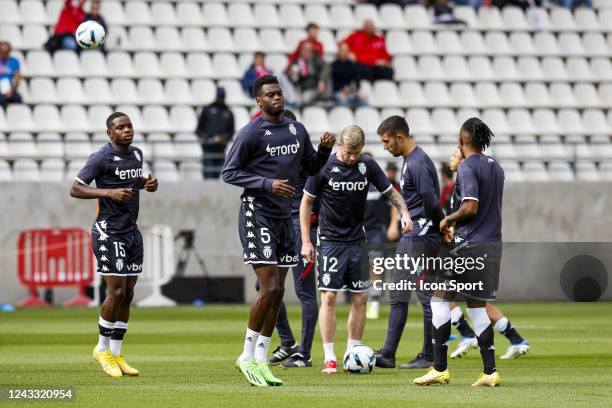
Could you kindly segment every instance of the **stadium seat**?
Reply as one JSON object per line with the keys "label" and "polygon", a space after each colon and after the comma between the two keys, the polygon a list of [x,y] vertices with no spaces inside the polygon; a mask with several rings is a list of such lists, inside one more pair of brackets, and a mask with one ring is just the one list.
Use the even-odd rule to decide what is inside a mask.
{"label": "stadium seat", "polygon": [[61,109],[61,121],[63,124],[63,131],[74,132],[88,132],[94,129],[88,120],[88,116],[86,111],[83,106],[75,105],[64,105]]}
{"label": "stadium seat", "polygon": [[455,104],[456,106],[465,107],[475,107],[479,105],[478,101],[474,93],[474,91],[471,85],[467,83],[455,83],[450,86],[450,95],[451,99]]}
{"label": "stadium seat", "polygon": [[395,4],[382,4],[379,9],[381,25],[381,28],[389,30],[392,29],[405,29],[406,23],[404,19],[403,10],[399,5]]}
{"label": "stadium seat", "polygon": [[64,169],[65,165],[64,160],[60,159],[49,158],[42,161],[41,164],[41,172],[45,181],[50,181],[59,182],[64,180],[65,175],[65,171]]}
{"label": "stadium seat", "polygon": [[[434,109],[431,115],[431,120],[437,135],[452,135],[456,136],[461,124],[457,119],[453,110],[444,108],[440,108],[438,109]],[[446,154],[450,155],[451,149]]]}
{"label": "stadium seat", "polygon": [[134,68],[137,73],[139,78],[145,77],[146,78],[157,78],[161,77],[161,69],[159,65],[159,61],[157,56],[152,52],[137,52],[134,56]]}
{"label": "stadium seat", "polygon": [[8,137],[8,145],[9,151],[12,157],[19,159],[20,158],[35,158],[39,157],[39,153],[35,143],[34,137],[29,133],[11,133]]}
{"label": "stadium seat", "polygon": [[580,161],[576,163],[576,180],[584,182],[597,182],[602,180],[597,169],[594,163],[585,161]]}
{"label": "stadium seat", "polygon": [[32,0],[20,0],[20,8],[19,12],[21,16],[25,17],[24,19],[30,23],[45,24],[51,24],[55,22],[47,17],[47,14],[42,1]]}
{"label": "stadium seat", "polygon": [[117,106],[115,110],[125,113],[131,120],[135,133],[148,133],[150,130],[148,123],[145,122],[141,114],[140,109],[133,105],[122,105]]}
{"label": "stadium seat", "polygon": [[436,130],[432,122],[429,114],[427,109],[417,108],[407,110],[406,118],[409,125],[411,129],[411,133],[413,132],[418,135],[431,135],[436,134]]}
{"label": "stadium seat", "polygon": [[500,31],[504,29],[504,22],[500,13],[499,9],[495,7],[489,8],[483,7],[478,10],[479,24],[481,28],[485,28],[491,31]]}
{"label": "stadium seat", "polygon": [[337,106],[329,111],[328,119],[331,131],[338,135],[343,128],[348,125],[355,122],[352,110],[346,107],[341,106]]}
{"label": "stadium seat", "polygon": [[302,113],[302,122],[307,124],[307,128],[312,138],[316,140],[318,135],[323,133],[331,128],[330,124],[327,117],[327,114],[323,108],[314,106],[303,108]]}
{"label": "stadium seat", "polygon": [[584,8],[576,8],[574,11],[574,20],[577,30],[582,32],[589,31],[597,31],[602,30],[597,19],[596,13],[591,9],[582,7]]}
{"label": "stadium seat", "polygon": [[[510,143],[501,143],[497,140],[491,148],[490,155],[499,161],[506,160],[516,160],[520,158],[516,148],[514,144]],[[492,131],[495,132],[495,130]]]}
{"label": "stadium seat", "polygon": [[481,33],[474,31],[467,31],[461,34],[461,42],[466,55],[476,56],[477,55],[487,55],[488,53],[487,46],[485,42]]}
{"label": "stadium seat", "polygon": [[68,103],[72,103],[81,104],[88,103],[90,102],[86,99],[81,80],[74,78],[60,78],[57,82],[57,90],[58,100],[63,104]]}
{"label": "stadium seat", "polygon": [[[366,140],[376,140],[377,135],[376,131],[381,121],[381,119],[377,110],[369,107],[359,107],[355,112],[355,122],[361,126],[364,131],[366,135]],[[307,121],[304,122],[308,123]]]}
{"label": "stadium seat", "polygon": [[548,171],[550,180],[553,181],[570,182],[574,180],[574,174],[568,162],[562,162],[564,161],[559,162],[555,161],[556,162],[550,162],[548,166]]}
{"label": "stadium seat", "polygon": [[228,17],[232,27],[251,27],[255,26],[254,22],[255,22],[253,13],[250,5],[245,3],[229,2],[227,9]]}
{"label": "stadium seat", "polygon": [[110,51],[132,50],[133,48],[130,42],[130,37],[128,34],[127,28],[122,26],[113,26],[111,30],[107,34],[105,42],[106,49]]}
{"label": "stadium seat", "polygon": [[405,106],[412,107],[422,107],[426,105],[426,101],[423,89],[420,83],[416,82],[402,82],[399,88],[400,98]]}
{"label": "stadium seat", "polygon": [[65,141],[64,145],[66,158],[70,160],[81,159],[87,159],[94,151],[94,149],[87,134],[83,133],[68,133],[65,137]]}
{"label": "stadium seat", "polygon": [[[122,52],[112,52],[108,54],[107,63],[109,70],[110,77],[133,77],[137,76],[135,73],[131,58],[128,53]],[[138,77],[142,74],[140,71]]]}
{"label": "stadium seat", "polygon": [[507,115],[508,119],[508,123],[512,124],[512,130],[513,134],[518,135],[531,135],[535,133],[536,129],[534,125],[529,111],[525,109],[510,109]]}
{"label": "stadium seat", "polygon": [[122,48],[130,49],[136,51],[154,51],[158,49],[158,45],[152,30],[150,26],[132,26],[129,31],[129,39],[128,43]]}
{"label": "stadium seat", "polygon": [[415,50],[419,55],[428,54],[438,54],[439,50],[434,40],[433,34],[428,31],[413,31],[411,38],[411,43]]}
{"label": "stadium seat", "polygon": [[202,28],[198,27],[187,27],[181,30],[181,38],[183,45],[184,49],[191,52],[196,51],[209,51],[210,47],[207,39]]}
{"label": "stadium seat", "polygon": [[[361,27],[363,23],[366,19],[370,19],[374,22],[375,26],[379,29],[386,30],[388,27],[386,23],[383,19],[379,18],[379,10],[375,5],[371,4],[367,4],[357,4],[354,9],[355,27]],[[333,11],[332,14],[333,17]]]}
{"label": "stadium seat", "polygon": [[305,27],[308,23],[305,18],[302,9],[299,5],[295,4],[286,4],[282,3],[284,4],[280,4],[279,17],[280,24],[285,27]]}
{"label": "stadium seat", "polygon": [[185,104],[190,105],[194,103],[189,85],[187,81],[182,79],[173,79],[166,81],[165,86],[164,98],[166,100],[162,103],[171,105],[176,104]]}
{"label": "stadium seat", "polygon": [[558,39],[561,51],[564,55],[573,56],[580,56],[585,54],[585,51],[583,47],[582,42],[580,38],[577,33],[569,33],[565,32],[560,34]]}
{"label": "stadium seat", "polygon": [[470,57],[468,60],[468,64],[471,75],[472,78],[477,78],[481,81],[491,80],[497,77],[496,76],[492,67],[490,59],[487,57],[479,56],[474,57]]}
{"label": "stadium seat", "polygon": [[545,77],[543,73],[539,62],[537,58],[533,57],[519,57],[517,64],[517,68],[521,78],[525,81],[542,81]]}
{"label": "stadium seat", "polygon": [[0,23],[4,24],[5,23],[18,23],[23,22],[19,12],[18,5],[17,1],[11,0],[0,0],[0,9],[2,12],[0,15]]}
{"label": "stadium seat", "polygon": [[19,104],[10,104],[6,109],[6,128],[12,131],[29,131],[34,130],[32,113],[27,105]]}
{"label": "stadium seat", "polygon": [[526,84],[525,89],[525,93],[526,97],[529,102],[530,106],[537,107],[544,107],[551,106],[553,103],[549,95],[548,90],[544,84],[540,82]]}
{"label": "stadium seat", "polygon": [[101,52],[97,51],[83,51],[80,55],[80,63],[82,75],[87,78],[96,77],[109,77],[110,73],[108,69],[107,62],[105,56]]}
{"label": "stadium seat", "polygon": [[519,83],[511,82],[500,84],[499,90],[500,96],[505,106],[510,107],[519,107],[528,105],[528,103],[523,92],[523,90]]}
{"label": "stadium seat", "polygon": [[184,162],[184,161],[179,164],[179,168],[180,176],[183,181],[199,181],[203,180],[203,167],[201,163],[197,162],[190,161]]}
{"label": "stadium seat", "polygon": [[170,123],[167,110],[161,106],[145,106],[142,111],[142,115],[144,120],[146,124],[146,128],[148,131],[159,132],[170,132],[174,131]]}
{"label": "stadium seat", "polygon": [[440,59],[436,56],[423,56],[418,59],[418,71],[422,79],[433,80],[443,80],[447,77],[442,67]]}
{"label": "stadium seat", "polygon": [[306,4],[304,9],[305,17],[306,21],[311,22],[315,22],[322,28],[329,28],[333,26],[330,21],[330,19],[326,7],[320,4]]}
{"label": "stadium seat", "polygon": [[499,163],[503,167],[506,182],[520,182],[524,181],[524,177],[520,169],[519,164],[515,161],[504,160]]}
{"label": "stadium seat", "polygon": [[271,28],[267,28],[259,31],[260,44],[265,44],[265,49],[267,54],[276,52],[281,53],[294,51],[286,45],[282,33],[277,29]]}
{"label": "stadium seat", "polygon": [[176,27],[161,27],[156,29],[155,34],[155,47],[157,51],[184,51],[186,48],[183,43],[179,32]]}
{"label": "stadium seat", "polygon": [[234,51],[241,52],[251,52],[260,51],[262,47],[259,41],[258,36],[256,32],[253,28],[238,28],[234,30]]}
{"label": "stadium seat", "polygon": [[209,42],[210,49],[217,52],[235,52],[235,46],[229,29],[225,28],[210,28],[207,34]]}
{"label": "stadium seat", "polygon": [[576,105],[576,100],[573,93],[571,86],[567,83],[552,83],[549,88],[550,92],[550,95],[554,105],[560,107],[572,107]]}
{"label": "stadium seat", "polygon": [[[276,28],[282,26],[277,10],[276,5],[272,4],[255,4],[253,12],[254,16],[254,21],[257,21],[257,28],[269,27]],[[291,23],[295,24],[294,22]]]}
{"label": "stadium seat", "polygon": [[496,32],[492,31],[486,33],[484,40],[487,48],[488,54],[496,56],[511,55],[513,54],[513,50],[505,34],[501,32]]}
{"label": "stadium seat", "polygon": [[411,29],[427,29],[431,28],[431,22],[426,10],[423,6],[419,5],[410,5],[405,7],[404,8],[404,18],[406,23],[406,27],[408,27]]}
{"label": "stadium seat", "polygon": [[11,43],[14,48],[18,49],[22,48],[32,50],[40,50],[47,40],[48,40],[49,34],[45,26],[36,24],[28,24],[23,26],[22,33],[22,42],[23,43],[19,44],[19,37],[14,38],[17,42],[14,41],[12,36],[6,36],[2,38],[10,38]]}
{"label": "stadium seat", "polygon": [[229,25],[229,22],[225,6],[224,4],[215,2],[204,2],[202,12],[202,16],[203,18],[201,22],[202,26],[207,27],[224,27]]}
{"label": "stadium seat", "polygon": [[[172,106],[170,110],[170,115],[169,119],[171,124],[172,132],[191,132],[195,131],[197,124],[197,119],[196,115],[194,111],[191,107],[185,106]],[[180,152],[177,146],[177,152],[178,150],[180,155]],[[183,151],[187,154],[190,152]]]}
{"label": "stadium seat", "polygon": [[188,76],[192,78],[214,78],[216,75],[213,69],[211,60],[208,54],[204,53],[192,53],[187,55],[187,68]]}
{"label": "stadium seat", "polygon": [[27,54],[26,61],[26,66],[27,68],[23,70],[22,74],[26,76],[32,76],[53,77],[56,75],[53,66],[51,58],[48,52],[44,51],[31,51]]}
{"label": "stadium seat", "polygon": [[[100,105],[96,106],[91,106],[88,111],[88,121],[92,129],[95,130],[104,132],[106,130],[106,126],[105,122],[108,117],[112,112],[111,108],[106,105]],[[108,139],[105,133],[103,133],[104,138],[103,139],[105,143]]]}
{"label": "stadium seat", "polygon": [[[39,48],[42,43],[35,40],[36,41],[36,45],[32,47],[28,47],[23,38],[19,26],[15,24],[0,24],[0,38],[10,39],[11,45],[13,50],[19,50],[33,48]],[[39,27],[37,24],[33,27]]]}
{"label": "stadium seat", "polygon": [[546,182],[550,180],[548,173],[545,168],[544,163],[534,161],[530,161],[523,164],[522,168],[522,172],[524,176],[525,181],[538,182]]}
{"label": "stadium seat", "polygon": [[446,56],[451,55],[463,55],[464,51],[460,41],[459,37],[456,32],[452,31],[442,31],[437,33],[436,38],[437,51]]}
{"label": "stadium seat", "polygon": [[233,54],[225,53],[218,53],[213,55],[212,66],[217,78],[226,79],[226,78],[235,79],[242,78],[243,74],[239,69],[237,63],[235,56]]}
{"label": "stadium seat", "polygon": [[211,103],[214,99],[216,94],[216,89],[215,85],[211,80],[207,79],[197,79],[192,82],[192,93],[195,104],[204,105]]}
{"label": "stadium seat", "polygon": [[124,104],[141,104],[143,100],[141,98],[138,92],[135,84],[133,80],[129,79],[115,79],[111,81],[111,87],[112,91],[113,99],[115,103]]}
{"label": "stadium seat", "polygon": [[[603,181],[612,181],[612,162],[607,161],[609,162],[604,162],[600,163],[599,168],[601,179]],[[2,165],[0,161],[0,179],[2,176]]]}
{"label": "stadium seat", "polygon": [[[7,143],[6,136],[2,133],[0,133],[0,159],[5,159],[10,157],[9,147]],[[3,111],[1,110],[0,110],[1,113]]]}
{"label": "stadium seat", "polygon": [[30,181],[37,182],[42,180],[36,161],[29,159],[19,159],[14,161],[13,168],[13,181]]}
{"label": "stadium seat", "polygon": [[126,19],[125,13],[121,2],[112,0],[105,0],[101,10],[106,21],[110,25],[116,26],[117,25],[126,25],[129,20]]}
{"label": "stadium seat", "polygon": [[557,122],[556,116],[552,110],[548,109],[536,109],[533,113],[533,121],[538,133],[542,135],[545,134],[560,134],[561,130]]}
{"label": "stadium seat", "polygon": [[515,32],[510,35],[510,44],[512,48],[514,56],[515,55],[529,56],[538,55],[534,45],[531,37],[529,33],[523,32]]}
{"label": "stadium seat", "polygon": [[534,35],[534,43],[537,51],[539,55],[547,55],[556,56],[562,54],[558,46],[556,39],[552,33],[545,32],[541,32]]}
{"label": "stadium seat", "polygon": [[609,56],[611,52],[610,49],[610,37],[609,35],[608,46],[606,43],[604,38],[602,34],[596,33],[589,33],[584,35],[583,40],[584,48],[587,55],[592,56]]}
{"label": "stadium seat", "polygon": [[56,106],[48,105],[36,105],[33,109],[33,113],[34,123],[35,129],[42,131],[57,132],[61,131],[65,131],[67,124],[63,124],[60,118],[59,110]]}
{"label": "stadium seat", "polygon": [[514,60],[512,57],[498,56],[493,59],[493,70],[498,80],[517,81],[521,78]]}
{"label": "stadium seat", "polygon": [[437,106],[441,107],[446,106],[454,106],[454,102],[451,100],[446,84],[439,82],[427,82],[424,87],[424,94],[426,99],[429,106]]}
{"label": "stadium seat", "polygon": [[409,37],[407,32],[403,30],[392,30],[387,33],[386,38],[386,42],[387,48],[389,53],[395,56],[400,55],[412,54],[416,52]]}
{"label": "stadium seat", "polygon": [[[224,87],[226,91],[226,103],[230,105],[235,105],[252,106],[253,102],[250,98],[247,97],[243,90],[239,81],[226,79],[219,81],[218,85]],[[214,100],[214,91],[212,96]]]}
{"label": "stadium seat", "polygon": [[54,67],[54,71],[56,76],[82,76],[82,70],[81,72],[80,62],[76,53],[72,51],[64,50],[57,50],[53,55]]}
{"label": "stadium seat", "polygon": [[8,162],[4,160],[0,160],[0,182],[11,181],[13,181],[13,175]]}
{"label": "stadium seat", "polygon": [[86,162],[86,160],[80,159],[76,159],[78,160],[73,160],[68,162],[68,166],[66,172],[66,180],[74,180],[79,171],[83,168]]}
{"label": "stadium seat", "polygon": [[582,124],[582,120],[578,111],[571,109],[563,109],[559,111],[557,116],[558,118],[559,125],[562,130],[564,134],[569,135],[575,134],[577,135],[584,134],[585,130]]}
{"label": "stadium seat", "polygon": [[586,129],[586,134],[593,135],[608,135],[612,134],[612,125],[608,124],[606,120],[604,112],[600,110],[592,109],[588,109],[583,112],[582,117],[582,121]]}
{"label": "stadium seat", "polygon": [[156,160],[153,164],[152,170],[160,182],[175,182],[180,181],[180,176],[178,172],[174,163],[170,161],[164,160]]}
{"label": "stadium seat", "polygon": [[199,4],[190,2],[178,2],[176,5],[176,14],[177,24],[182,27],[191,26],[198,26],[202,25],[203,18],[200,9]]}
{"label": "stadium seat", "polygon": [[[192,132],[187,134],[177,134],[174,139],[174,148],[177,156],[184,160],[188,160],[193,161],[195,160],[200,161],[202,158],[202,151],[199,139]],[[192,131],[195,127],[195,115],[191,112],[193,127],[188,131]]]}
{"label": "stadium seat", "polygon": [[513,130],[510,126],[506,118],[504,111],[500,109],[485,109],[483,112],[483,120],[490,128],[494,134],[513,134]]}
{"label": "stadium seat", "polygon": [[553,7],[550,11],[550,16],[551,28],[555,31],[563,32],[568,31],[576,31],[576,25],[575,25],[571,10],[561,7]]}
{"label": "stadium seat", "polygon": [[189,76],[186,65],[185,60],[180,53],[172,52],[162,53],[160,59],[160,69],[164,78],[185,78]]}
{"label": "stadium seat", "polygon": [[249,113],[245,107],[235,107],[235,106],[231,108],[234,117],[234,121],[236,129],[240,129],[250,122],[250,118]]}
{"label": "stadium seat", "polygon": [[394,79],[399,81],[406,80],[413,80],[420,79],[421,77],[416,65],[414,58],[410,56],[398,56],[394,57],[392,62],[395,75],[394,74]]}
{"label": "stadium seat", "polygon": [[173,4],[169,2],[152,2],[151,5],[151,13],[152,23],[156,26],[176,26],[178,22],[177,21],[177,17],[175,13],[175,9]]}
{"label": "stadium seat", "polygon": [[589,83],[577,83],[574,87],[574,92],[577,106],[582,107],[590,108],[595,107],[600,107],[602,103],[598,96],[597,91],[594,85]]}
{"label": "stadium seat", "polygon": [[174,148],[174,144],[169,134],[163,133],[152,133],[147,137],[147,141],[152,147],[152,159],[156,160],[165,159],[173,160],[178,158],[177,154]]}
{"label": "stadium seat", "polygon": [[370,102],[371,105],[375,107],[388,107],[397,106],[401,105],[401,103],[398,92],[395,82],[388,80],[379,80],[374,83],[373,93]]}
{"label": "stadium seat", "polygon": [[166,97],[164,93],[163,87],[161,81],[157,79],[143,79],[138,82],[138,93],[141,99],[148,104],[162,104],[167,103]]}
{"label": "stadium seat", "polygon": [[153,24],[149,8],[145,2],[136,0],[134,1],[130,1],[125,3],[125,9],[126,21],[128,21],[131,26],[152,26]]}
{"label": "stadium seat", "polygon": [[30,93],[29,97],[29,101],[33,103],[58,103],[58,98],[54,82],[51,78],[32,78],[29,83],[29,89]]}
{"label": "stadium seat", "polygon": [[517,7],[508,6],[503,8],[502,12],[502,16],[504,23],[505,29],[513,31],[528,31],[532,29],[526,18],[524,13],[521,9]]}
{"label": "stadium seat", "polygon": [[461,56],[449,56],[443,58],[443,69],[445,73],[447,79],[452,80],[459,81],[463,81],[472,79],[472,75],[467,65],[465,58]]}
{"label": "stadium seat", "polygon": [[323,43],[326,56],[327,55],[335,55],[337,52],[337,42],[345,37],[340,37],[337,41],[330,30],[321,30],[319,36],[319,40]]}
{"label": "stadium seat", "polygon": [[42,133],[37,136],[36,140],[37,150],[40,156],[44,158],[57,158],[64,159],[64,144],[61,137],[58,133]]}

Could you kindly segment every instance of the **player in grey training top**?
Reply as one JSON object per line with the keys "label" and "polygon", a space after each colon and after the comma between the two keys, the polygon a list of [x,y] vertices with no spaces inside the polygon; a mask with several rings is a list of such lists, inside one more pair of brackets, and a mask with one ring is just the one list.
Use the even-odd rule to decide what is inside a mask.
{"label": "player in grey training top", "polygon": [[434,347],[434,366],[428,373],[414,380],[414,384],[427,385],[438,383],[446,383],[451,379],[447,366],[447,352],[451,326],[451,310],[450,303],[459,292],[467,299],[467,310],[474,326],[483,363],[483,372],[473,386],[496,386],[500,384],[500,377],[495,368],[493,329],[486,308],[487,301],[495,300],[498,283],[501,254],[501,210],[504,181],[504,173],[500,165],[492,158],[482,153],[490,144],[493,135],[487,125],[477,118],[470,118],[463,124],[459,134],[459,148],[464,159],[458,171],[458,183],[461,196],[461,205],[458,210],[447,216],[440,223],[440,231],[445,234],[445,241],[452,241],[450,254],[457,262],[447,279],[447,283],[455,282],[472,285],[459,290],[436,290],[431,300]]}
{"label": "player in grey training top", "polygon": [[369,271],[361,268],[361,259],[366,239],[363,221],[369,183],[373,184],[379,192],[385,194],[401,213],[402,232],[407,233],[412,227],[409,213],[403,198],[394,188],[380,167],[371,157],[360,155],[364,145],[365,137],[363,130],[356,125],[350,125],[342,131],[339,144],[339,151],[331,156],[325,166],[318,175],[309,178],[304,189],[304,195],[300,209],[300,218],[302,242],[302,255],[311,262],[313,258],[314,249],[310,239],[310,220],[312,205],[316,197],[320,197],[319,226],[317,237],[317,268],[319,279],[318,287],[321,292],[321,303],[319,323],[323,340],[325,359],[323,374],[336,374],[337,361],[333,348],[333,341],[335,333],[335,307],[337,292],[347,290],[351,292],[352,307],[348,322],[348,341],[347,350],[361,342],[365,321]]}
{"label": "player in grey training top", "polygon": [[235,364],[251,384],[258,386],[282,385],[282,381],[272,374],[267,363],[267,354],[284,291],[284,283],[288,267],[296,266],[298,259],[294,245],[294,232],[291,223],[291,212],[292,198],[295,194],[295,182],[301,170],[311,175],[316,174],[328,159],[335,139],[329,132],[322,136],[318,153],[313,147],[305,127],[300,123],[283,116],[284,106],[283,93],[275,76],[265,75],[255,81],[253,88],[257,103],[263,113],[240,130],[230,151],[222,171],[222,177],[225,182],[244,188],[239,218],[239,231],[243,252],[244,262],[253,266],[261,288],[252,305],[242,353]]}

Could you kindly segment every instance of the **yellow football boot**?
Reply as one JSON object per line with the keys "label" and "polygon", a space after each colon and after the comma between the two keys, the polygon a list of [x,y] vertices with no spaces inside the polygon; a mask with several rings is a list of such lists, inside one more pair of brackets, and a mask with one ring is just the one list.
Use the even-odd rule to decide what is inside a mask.
{"label": "yellow football boot", "polygon": [[483,373],[479,376],[478,380],[471,385],[473,387],[484,386],[488,386],[492,387],[499,386],[501,382],[501,378],[498,372],[496,371],[491,374],[487,374],[489,375]]}
{"label": "yellow football boot", "polygon": [[448,369],[441,372],[436,370],[432,367],[426,374],[420,377],[414,379],[414,384],[419,385],[444,384],[449,383],[450,379],[450,374]]}
{"label": "yellow football boot", "polygon": [[122,377],[123,374],[121,369],[120,369],[110,351],[99,352],[95,347],[93,353],[93,358],[100,363],[105,374],[111,377],[115,378]]}
{"label": "yellow football boot", "polygon": [[120,369],[123,374],[130,376],[137,376],[141,373],[139,371],[128,364],[122,355],[117,355],[119,356],[114,356],[116,363]]}

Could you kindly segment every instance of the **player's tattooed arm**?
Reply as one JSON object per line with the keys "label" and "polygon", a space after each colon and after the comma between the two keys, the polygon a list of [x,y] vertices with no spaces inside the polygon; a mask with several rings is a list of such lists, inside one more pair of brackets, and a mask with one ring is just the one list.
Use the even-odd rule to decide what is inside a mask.
{"label": "player's tattooed arm", "polygon": [[314,261],[314,248],[310,240],[310,225],[312,212],[312,208],[315,198],[304,193],[300,206],[300,213],[299,213],[302,242],[301,255],[309,262]]}
{"label": "player's tattooed arm", "polygon": [[75,198],[86,199],[109,198],[114,201],[121,202],[130,201],[133,196],[132,188],[104,189],[96,188],[83,184],[76,180],[75,180],[71,186],[70,195]]}
{"label": "player's tattooed arm", "polygon": [[465,199],[458,210],[444,218],[440,223],[440,230],[443,234],[447,234],[449,232],[449,228],[456,223],[470,218],[476,215],[478,211],[478,201],[470,199]]}
{"label": "player's tattooed arm", "polygon": [[412,221],[407,207],[404,199],[400,193],[392,187],[386,195],[390,201],[393,206],[400,212],[400,220],[402,228],[402,233],[406,233],[412,231],[413,227]]}

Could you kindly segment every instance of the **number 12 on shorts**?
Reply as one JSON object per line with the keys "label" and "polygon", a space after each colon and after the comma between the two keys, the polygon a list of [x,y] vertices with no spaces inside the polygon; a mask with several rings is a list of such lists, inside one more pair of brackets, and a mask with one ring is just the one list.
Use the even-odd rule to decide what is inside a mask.
{"label": "number 12 on shorts", "polygon": [[[323,256],[323,272],[335,272],[339,271],[337,270],[338,258],[334,257]],[[328,257],[329,259],[329,269],[327,268],[328,264]]]}

